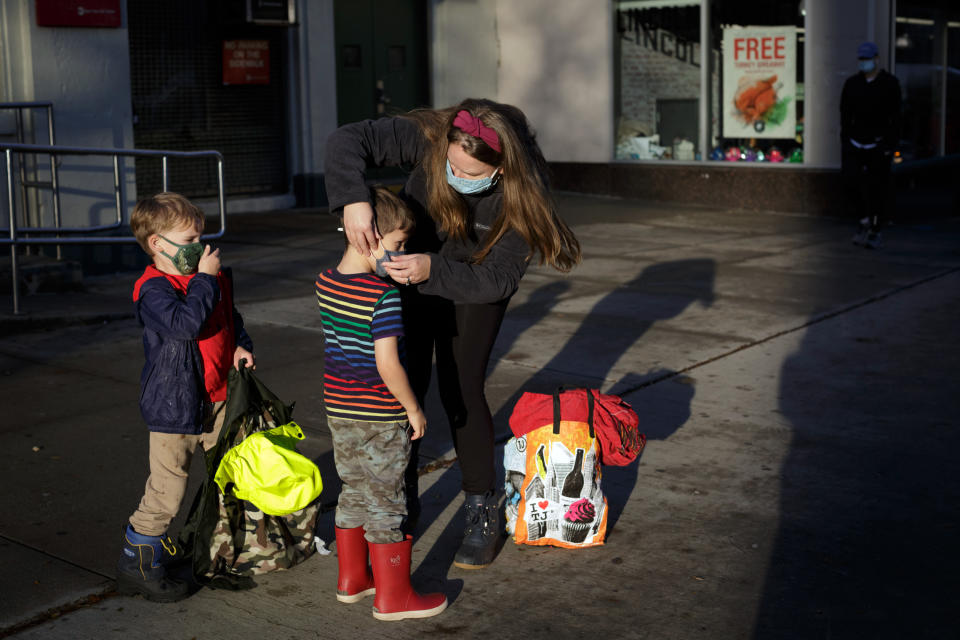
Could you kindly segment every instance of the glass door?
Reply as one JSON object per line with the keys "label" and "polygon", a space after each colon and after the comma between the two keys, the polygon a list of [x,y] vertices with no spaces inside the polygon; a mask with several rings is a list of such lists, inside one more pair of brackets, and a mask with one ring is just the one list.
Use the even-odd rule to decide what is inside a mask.
{"label": "glass door", "polygon": [[960,152],[960,53],[960,6],[928,0],[899,0],[896,5],[895,44],[895,73],[900,81],[903,94],[903,121],[900,152],[904,160],[912,160]]}

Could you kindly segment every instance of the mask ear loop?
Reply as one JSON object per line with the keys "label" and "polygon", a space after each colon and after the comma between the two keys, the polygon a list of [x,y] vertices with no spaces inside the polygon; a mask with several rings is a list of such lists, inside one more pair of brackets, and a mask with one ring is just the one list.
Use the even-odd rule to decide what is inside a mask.
{"label": "mask ear loop", "polygon": [[[160,244],[159,240],[155,242],[156,246],[156,253],[165,257],[169,259],[172,264],[176,265],[174,257],[176,255],[176,251],[173,255],[168,254],[163,248]],[[157,233],[156,236],[166,242],[178,248],[179,249],[180,245],[172,242],[167,239],[161,234]]]}
{"label": "mask ear loop", "polygon": [[[386,256],[386,250],[382,243],[383,236],[380,232],[377,219],[374,213],[373,226],[374,230],[377,236],[379,248],[384,251],[384,256]],[[373,253],[371,250],[371,256]]]}

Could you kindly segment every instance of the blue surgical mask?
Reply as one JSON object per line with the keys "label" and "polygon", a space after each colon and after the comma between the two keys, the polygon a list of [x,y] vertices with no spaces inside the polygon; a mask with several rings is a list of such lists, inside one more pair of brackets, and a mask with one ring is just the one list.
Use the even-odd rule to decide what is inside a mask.
{"label": "blue surgical mask", "polygon": [[388,274],[382,263],[392,261],[393,257],[406,255],[406,251],[390,251],[385,249],[382,244],[382,239],[380,242],[380,246],[384,251],[384,255],[379,258],[375,258],[375,274],[382,277],[388,277]]}
{"label": "blue surgical mask", "polygon": [[866,60],[859,60],[858,66],[860,71],[867,73],[872,72],[875,68],[875,63],[873,59],[868,59]]}
{"label": "blue surgical mask", "polygon": [[493,175],[488,177],[474,180],[455,176],[450,165],[449,160],[446,160],[446,176],[448,184],[455,190],[460,193],[466,195],[476,194],[484,192],[493,187],[496,183],[499,177],[499,173],[495,170]]}

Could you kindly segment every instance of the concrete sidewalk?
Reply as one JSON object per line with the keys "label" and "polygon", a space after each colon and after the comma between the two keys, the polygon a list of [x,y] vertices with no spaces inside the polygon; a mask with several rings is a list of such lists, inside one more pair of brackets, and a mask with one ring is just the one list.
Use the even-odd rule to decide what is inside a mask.
{"label": "concrete sidewalk", "polygon": [[[258,588],[243,592],[203,590],[181,603],[160,605],[112,594],[119,526],[135,507],[146,478],[146,433],[136,407],[142,348],[128,299],[136,273],[86,279],[86,292],[23,297],[24,317],[11,317],[9,296],[0,298],[0,397],[9,409],[0,432],[4,513],[0,522],[0,638],[419,638],[433,633],[459,637],[802,638],[942,638],[956,635],[960,481],[952,468],[960,440],[960,352],[955,321],[960,315],[960,222],[948,219],[916,220],[903,211],[879,252],[852,246],[850,223],[827,218],[656,205],[632,201],[561,196],[560,208],[584,246],[584,263],[568,275],[531,267],[511,305],[492,357],[487,389],[500,440],[506,439],[508,413],[522,390],[547,391],[561,383],[618,392],[638,410],[649,444],[638,464],[604,470],[603,486],[611,506],[607,545],[581,552],[506,544],[494,565],[480,572],[451,566],[458,542],[459,474],[438,400],[428,401],[429,429],[421,463],[436,462],[420,486],[425,508],[414,547],[414,583],[422,589],[442,589],[452,601],[448,611],[427,620],[384,623],[370,617],[370,599],[351,606],[335,601],[336,556],[316,556],[289,571],[257,577]],[[256,345],[259,378],[286,401],[296,401],[295,418],[309,434],[301,450],[319,462],[325,480],[325,503],[339,491],[321,401],[319,372],[322,344],[313,290],[314,274],[339,259],[343,238],[323,211],[297,210],[232,217],[221,246],[225,264],[234,268],[238,305]],[[318,533],[332,542],[333,513],[326,513]]]}

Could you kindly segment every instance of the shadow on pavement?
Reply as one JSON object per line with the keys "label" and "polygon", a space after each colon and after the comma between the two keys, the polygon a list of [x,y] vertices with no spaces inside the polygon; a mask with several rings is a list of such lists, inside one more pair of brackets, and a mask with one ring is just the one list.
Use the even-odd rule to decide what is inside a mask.
{"label": "shadow on pavement", "polygon": [[[601,386],[620,359],[656,322],[679,316],[694,302],[709,307],[714,301],[715,262],[711,259],[690,259],[658,263],[648,266],[636,277],[617,288],[597,302],[574,333],[556,355],[517,390],[494,417],[495,425],[507,424],[514,406],[524,392],[551,393],[559,386]],[[649,394],[647,400],[663,406],[644,408],[644,412],[659,416],[657,423],[640,422],[650,439],[665,439],[682,426],[690,416],[690,404],[693,398],[693,387],[672,384],[661,387],[670,395]],[[604,490],[609,501],[608,534],[612,533],[636,482],[638,461],[624,467],[605,467]],[[655,380],[672,373],[656,369],[642,377],[631,372],[604,392],[624,395],[642,386],[641,379]],[[633,322],[625,325],[621,319],[626,314],[633,316]]]}
{"label": "shadow on pavement", "polygon": [[957,542],[960,531],[960,483],[955,472],[955,454],[960,448],[960,432],[955,428],[960,405],[957,392],[944,395],[944,380],[955,379],[958,363],[942,350],[941,337],[955,332],[960,302],[921,296],[923,287],[899,294],[897,302],[882,301],[808,328],[798,349],[783,363],[780,385],[780,409],[792,426],[792,438],[781,468],[779,522],[757,616],[754,638],[955,638],[959,620],[956,611],[960,565]]}
{"label": "shadow on pavement", "polygon": [[[644,269],[637,277],[617,288],[597,302],[559,352],[541,369],[516,390],[493,418],[498,434],[497,460],[498,486],[503,484],[502,444],[509,436],[500,435],[517,400],[526,391],[550,393],[560,384],[570,384],[571,378],[578,380],[591,379],[590,385],[601,383],[627,350],[657,322],[677,316],[695,302],[710,306],[714,298],[715,262],[710,259],[691,259],[654,264]],[[663,385],[671,394],[662,398],[664,405],[657,413],[662,419],[650,429],[649,437],[666,439],[689,419],[693,388],[689,385]],[[636,483],[638,460],[626,467],[605,469],[604,489],[609,501],[608,532],[612,531]],[[425,580],[428,574],[447,574],[464,527],[457,516],[446,527],[418,570],[418,579]],[[459,469],[454,465],[420,498],[425,506],[418,529],[423,531],[459,494]],[[526,321],[505,338],[507,347],[498,339],[497,350],[505,354],[526,328],[536,325],[567,288],[555,282],[543,286],[532,294],[528,302],[507,312],[530,309],[540,310],[539,316],[520,314]],[[623,393],[630,392],[634,378],[627,376],[613,387]],[[623,331],[623,313],[634,314],[633,331]],[[647,294],[657,291],[657,305],[643,303],[654,299]],[[655,371],[655,379],[660,379],[662,371]],[[672,295],[664,296],[663,289],[669,290]],[[578,371],[574,376],[567,376],[569,371]]]}

